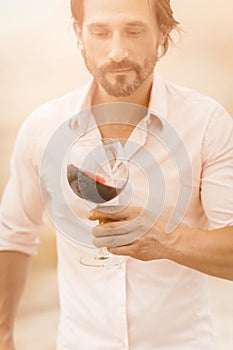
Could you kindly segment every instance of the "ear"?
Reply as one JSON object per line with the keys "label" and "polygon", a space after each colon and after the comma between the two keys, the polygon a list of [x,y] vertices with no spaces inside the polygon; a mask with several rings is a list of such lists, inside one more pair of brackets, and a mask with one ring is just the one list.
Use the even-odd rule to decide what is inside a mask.
{"label": "ear", "polygon": [[163,46],[164,43],[166,39],[167,35],[167,33],[162,33],[161,31],[158,42],[158,46]]}
{"label": "ear", "polygon": [[78,40],[80,40],[81,36],[82,36],[82,32],[80,27],[76,21],[74,19],[73,24],[73,29]]}
{"label": "ear", "polygon": [[74,20],[73,25],[73,29],[77,38],[78,47],[81,49],[83,48],[82,34],[82,30],[81,29]]}
{"label": "ear", "polygon": [[84,47],[82,38],[80,36],[77,41],[78,46],[82,51]]}

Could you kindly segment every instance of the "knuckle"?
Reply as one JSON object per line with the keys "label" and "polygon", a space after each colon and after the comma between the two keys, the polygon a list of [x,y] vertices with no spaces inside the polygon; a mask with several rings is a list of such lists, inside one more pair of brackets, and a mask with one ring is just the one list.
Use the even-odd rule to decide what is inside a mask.
{"label": "knuckle", "polygon": [[99,247],[98,244],[98,239],[94,238],[93,238],[92,242],[94,246],[98,248]]}
{"label": "knuckle", "polygon": [[100,233],[99,231],[100,231],[98,227],[94,227],[92,230],[93,235],[96,237],[98,237]]}
{"label": "knuckle", "polygon": [[113,236],[110,236],[110,243],[111,247],[116,247],[117,245],[117,240],[115,235],[111,235]]}
{"label": "knuckle", "polygon": [[108,222],[108,229],[114,229],[115,227],[115,226],[114,222],[110,222],[109,224]]}

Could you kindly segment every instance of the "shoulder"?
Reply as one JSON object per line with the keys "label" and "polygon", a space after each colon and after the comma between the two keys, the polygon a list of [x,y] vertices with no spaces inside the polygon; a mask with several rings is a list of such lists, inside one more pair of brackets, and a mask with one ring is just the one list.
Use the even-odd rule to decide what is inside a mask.
{"label": "shoulder", "polygon": [[35,160],[39,159],[50,138],[53,134],[59,127],[63,123],[68,119],[73,116],[79,107],[79,102],[81,97],[83,93],[83,89],[78,89],[68,93],[63,96],[45,103],[40,106],[34,110],[32,112],[25,120],[21,126],[18,132],[16,142],[16,148],[20,150]]}
{"label": "shoulder", "polygon": [[184,122],[190,123],[194,122],[194,125],[200,125],[204,129],[209,126],[216,123],[222,123],[226,125],[232,125],[233,121],[229,114],[226,110],[219,102],[214,99],[210,97],[200,93],[192,89],[175,84],[169,81],[165,81],[165,86],[167,97],[168,115],[172,119],[181,117]]}
{"label": "shoulder", "polygon": [[28,125],[36,123],[38,126],[42,127],[51,123],[54,125],[58,125],[70,117],[77,111],[79,104],[83,91],[83,89],[77,89],[79,90],[74,90],[68,93],[61,97],[52,100],[45,103],[38,107],[34,110],[32,112],[25,121],[24,125]]}
{"label": "shoulder", "polygon": [[176,104],[182,105],[186,107],[187,108],[197,108],[197,110],[202,109],[203,111],[203,107],[207,112],[207,110],[211,111],[219,107],[220,105],[217,101],[210,97],[200,93],[190,88],[185,87],[171,82],[169,81],[165,81],[165,86],[168,100]]}
{"label": "shoulder", "polygon": [[21,135],[22,134],[27,138],[32,138],[40,136],[54,132],[62,123],[71,117],[79,110],[80,106],[80,100],[83,95],[84,88],[79,88],[81,89],[74,90],[58,98],[49,101],[41,105],[33,110],[30,114],[25,120],[21,126],[18,134]]}

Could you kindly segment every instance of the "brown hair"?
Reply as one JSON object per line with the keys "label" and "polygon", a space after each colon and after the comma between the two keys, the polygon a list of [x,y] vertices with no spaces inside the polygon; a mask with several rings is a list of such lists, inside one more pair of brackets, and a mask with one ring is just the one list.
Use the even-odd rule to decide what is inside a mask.
{"label": "brown hair", "polygon": [[[164,36],[164,40],[162,46],[162,51],[161,56],[167,52],[169,46],[173,41],[170,34],[172,30],[180,31],[179,22],[175,20],[172,9],[170,4],[170,0],[147,0],[149,4],[154,11],[157,22],[162,35]],[[84,15],[83,0],[70,0],[73,23],[74,27],[79,27],[81,30]]]}

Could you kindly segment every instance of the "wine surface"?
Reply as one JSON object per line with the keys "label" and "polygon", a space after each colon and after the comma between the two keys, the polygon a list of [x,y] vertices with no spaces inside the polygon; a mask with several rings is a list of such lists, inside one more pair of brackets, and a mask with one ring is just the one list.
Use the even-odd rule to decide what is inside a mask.
{"label": "wine surface", "polygon": [[103,203],[108,201],[114,198],[119,195],[119,194],[122,189],[113,187],[105,184],[103,178],[97,175],[97,176],[89,172],[82,171],[77,167],[70,163],[67,167],[67,178],[70,186],[75,194],[84,199],[91,201],[95,203]]}

